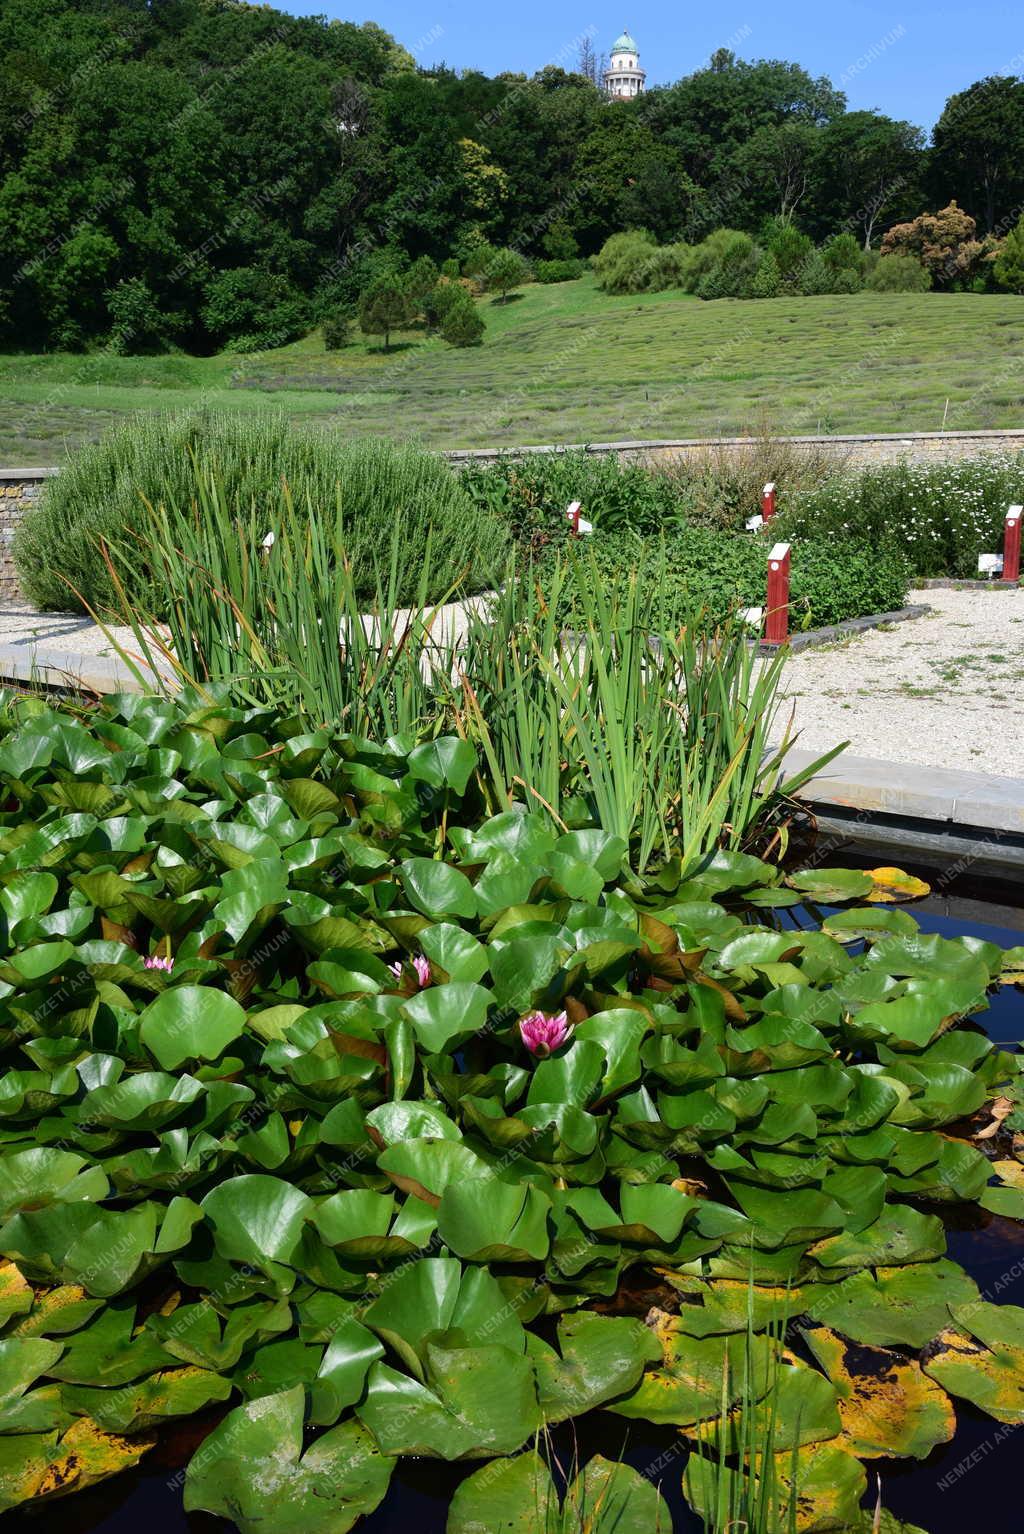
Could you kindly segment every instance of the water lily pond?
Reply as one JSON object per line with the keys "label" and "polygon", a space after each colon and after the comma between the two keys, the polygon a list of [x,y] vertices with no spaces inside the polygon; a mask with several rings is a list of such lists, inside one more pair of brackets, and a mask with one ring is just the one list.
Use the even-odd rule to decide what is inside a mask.
{"label": "water lily pond", "polygon": [[10,1528],[206,1530],[463,1534],[485,1529],[634,1534],[721,1528],[753,1508],[762,1534],[871,1530],[879,1475],[885,1529],[955,1530],[1013,1469],[1012,1439],[1024,1401],[1024,1082],[1019,1074],[1024,956],[1017,931],[972,929],[914,904],[926,889],[902,870],[787,866],[726,850],[636,873],[627,846],[580,810],[574,825],[520,804],[496,814],[481,800],[474,749],[459,739],[367,741],[189,697],[113,700],[84,720],[34,702],[12,713],[0,744],[0,1504]]}

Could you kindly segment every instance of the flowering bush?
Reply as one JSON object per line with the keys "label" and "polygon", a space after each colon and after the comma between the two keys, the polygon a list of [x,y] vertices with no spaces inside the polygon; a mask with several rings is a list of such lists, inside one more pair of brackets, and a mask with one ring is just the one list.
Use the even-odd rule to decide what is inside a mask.
{"label": "flowering bush", "polygon": [[939,465],[888,465],[832,476],[818,487],[783,499],[779,536],[856,538],[878,548],[904,553],[917,577],[975,577],[979,553],[1002,551],[1004,515],[1011,504],[1024,502],[1024,455],[1000,455]]}

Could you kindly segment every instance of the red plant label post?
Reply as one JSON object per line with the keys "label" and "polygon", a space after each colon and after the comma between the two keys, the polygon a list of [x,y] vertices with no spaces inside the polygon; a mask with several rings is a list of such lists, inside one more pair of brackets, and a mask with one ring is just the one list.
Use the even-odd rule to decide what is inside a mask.
{"label": "red plant label post", "polygon": [[769,482],[764,485],[762,495],[762,514],[765,524],[772,519],[776,511],[776,491],[774,482]]}
{"label": "red plant label post", "polygon": [[578,500],[573,500],[568,506],[566,512],[566,516],[572,526],[572,531],[575,536],[579,536],[580,532],[580,524],[581,502]]}
{"label": "red plant label post", "polygon": [[771,549],[768,560],[767,598],[765,629],[765,641],[770,644],[784,644],[788,637],[788,624],[790,561],[791,552],[789,543],[778,543]]}
{"label": "red plant label post", "polygon": [[1020,576],[1020,561],[1022,517],[1024,517],[1024,505],[1015,505],[1010,507],[1005,520],[1004,549],[1002,578],[1006,581],[1018,581]]}

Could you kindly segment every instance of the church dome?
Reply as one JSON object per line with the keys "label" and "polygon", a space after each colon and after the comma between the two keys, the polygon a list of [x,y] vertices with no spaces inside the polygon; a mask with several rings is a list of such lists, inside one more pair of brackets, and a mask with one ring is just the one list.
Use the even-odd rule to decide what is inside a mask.
{"label": "church dome", "polygon": [[612,46],[612,51],[614,54],[623,53],[637,53],[638,49],[637,44],[626,30],[615,41]]}

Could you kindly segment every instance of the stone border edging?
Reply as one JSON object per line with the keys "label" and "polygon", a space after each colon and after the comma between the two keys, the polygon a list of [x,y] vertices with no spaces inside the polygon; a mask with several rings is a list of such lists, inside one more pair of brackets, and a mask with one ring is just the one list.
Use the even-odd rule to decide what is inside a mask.
{"label": "stone border edging", "polygon": [[779,650],[788,649],[793,653],[818,646],[836,642],[846,637],[879,628],[883,625],[916,619],[932,613],[934,609],[929,604],[913,604],[897,611],[854,618],[818,629],[793,634],[782,644],[774,644],[762,641],[758,645],[760,652],[769,655],[775,655]]}
{"label": "stone border edging", "polygon": [[980,590],[990,590],[1005,591],[1022,589],[1022,581],[1014,581],[997,578],[988,580],[964,578],[965,579],[939,577],[941,578],[917,579],[915,585],[917,589]]}
{"label": "stone border edging", "polygon": [[[923,861],[936,857],[962,873],[973,867],[1001,873],[1024,870],[1024,779],[903,763],[852,755],[843,751],[802,787],[797,797],[814,812],[821,828],[833,835],[873,845],[888,853],[919,854]],[[783,780],[815,762],[821,753],[796,746],[788,752],[781,770]]]}

